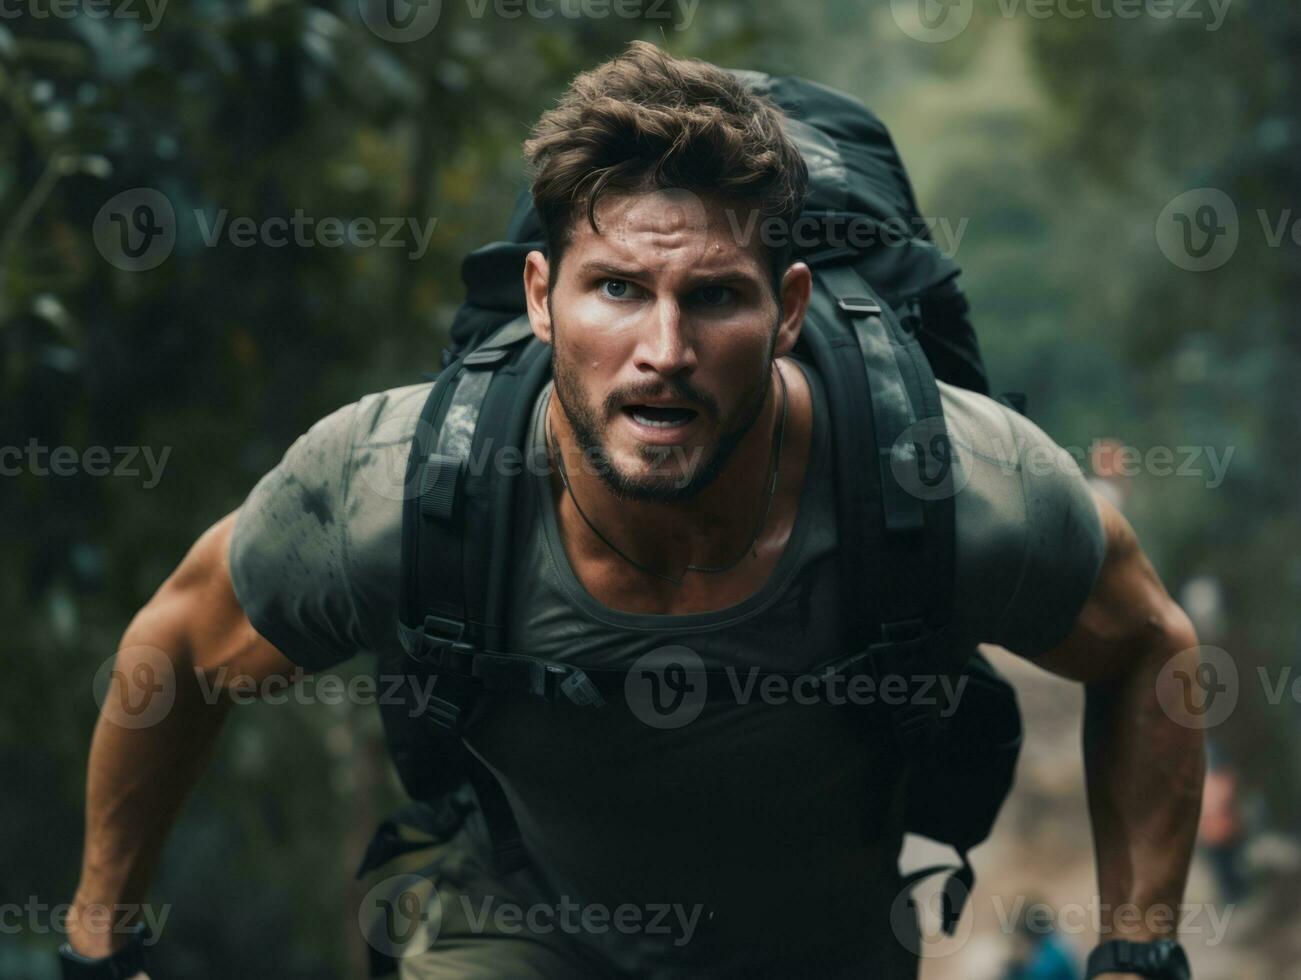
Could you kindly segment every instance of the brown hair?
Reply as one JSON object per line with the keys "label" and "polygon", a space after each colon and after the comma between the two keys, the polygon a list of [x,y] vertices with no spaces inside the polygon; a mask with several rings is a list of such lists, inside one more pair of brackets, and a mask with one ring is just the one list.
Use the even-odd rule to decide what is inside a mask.
{"label": "brown hair", "polygon": [[[750,91],[737,77],[705,61],[672,57],[648,42],[633,41],[622,54],[576,77],[556,106],[543,114],[523,148],[533,170],[532,194],[546,237],[551,261],[552,281],[580,210],[585,210],[588,223],[597,232],[596,204],[603,193],[682,189],[747,202],[790,227],[803,207],[809,175],[801,155],[782,129],[782,113],[771,101]],[[775,287],[791,261],[790,246],[770,247]]]}

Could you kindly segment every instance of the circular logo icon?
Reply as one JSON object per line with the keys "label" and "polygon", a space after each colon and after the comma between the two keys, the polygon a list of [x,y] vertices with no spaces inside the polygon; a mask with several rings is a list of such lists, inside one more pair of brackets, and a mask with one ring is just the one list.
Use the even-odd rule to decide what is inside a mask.
{"label": "circular logo icon", "polygon": [[442,0],[358,0],[361,18],[367,27],[381,39],[396,43],[407,43],[422,39],[435,29],[441,14]]}
{"label": "circular logo icon", "polygon": [[941,43],[955,38],[967,27],[971,19],[974,7],[974,0],[891,0],[891,14],[897,26],[912,39],[928,43]]}
{"label": "circular logo icon", "polygon": [[651,651],[638,658],[625,678],[625,697],[634,715],[645,724],[658,729],[681,728],[695,720],[703,709],[708,693],[703,660],[686,646],[665,646]]}
{"label": "circular logo icon", "polygon": [[1158,247],[1170,262],[1180,269],[1196,272],[1209,271],[1223,266],[1234,255],[1239,239],[1239,220],[1237,210],[1231,198],[1219,188],[1205,187],[1184,192],[1167,204],[1158,217],[1155,230]]}
{"label": "circular logo icon", "polygon": [[955,882],[953,898],[960,898],[963,903],[964,913],[957,923],[953,935],[946,934],[943,927],[948,910],[945,888],[948,875],[937,873],[901,889],[892,903],[890,914],[891,927],[897,940],[910,952],[921,958],[941,958],[959,951],[968,942],[974,927],[974,915],[968,907],[969,891],[959,882]]}
{"label": "circular logo icon", "polygon": [[1226,722],[1236,706],[1240,691],[1240,683],[1236,663],[1228,652],[1216,646],[1199,646],[1191,649],[1197,654],[1196,662],[1191,664],[1183,651],[1171,657],[1158,675],[1157,688],[1158,701],[1169,718],[1186,727],[1206,730]]}
{"label": "circular logo icon", "polygon": [[144,729],[159,723],[166,717],[175,702],[176,688],[174,668],[170,657],[161,649],[144,644],[123,648],[100,665],[92,681],[92,694],[104,717],[117,726],[128,729]]}
{"label": "circular logo icon", "polygon": [[102,257],[116,268],[129,272],[140,272],[154,269],[170,256],[176,242],[176,221],[174,209],[169,199],[160,192],[151,188],[135,188],[117,194],[102,206],[94,220],[92,232],[95,244]]}
{"label": "circular logo icon", "polygon": [[939,500],[953,497],[967,485],[971,477],[973,457],[970,440],[959,422],[938,417],[918,420],[906,428],[895,441],[890,452],[890,472],[899,485],[911,496],[924,500]]}
{"label": "circular logo icon", "polygon": [[428,950],[436,940],[441,926],[441,904],[437,891],[429,878],[414,874],[400,874],[383,879],[366,893],[358,907],[358,922],[367,942],[376,951],[395,959],[417,955]]}

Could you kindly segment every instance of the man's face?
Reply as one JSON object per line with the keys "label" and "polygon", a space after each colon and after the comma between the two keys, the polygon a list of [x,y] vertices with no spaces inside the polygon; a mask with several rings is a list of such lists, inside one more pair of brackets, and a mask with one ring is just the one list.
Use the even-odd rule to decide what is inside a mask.
{"label": "man's face", "polygon": [[546,290],[548,265],[539,252],[531,254],[525,276],[535,334],[553,345],[554,390],[580,448],[609,488],[621,498],[665,501],[690,499],[714,479],[761,411],[771,380],[773,360],[794,345],[807,296],[797,285],[792,292],[797,316],[784,316],[773,290],[767,253],[757,240],[743,245],[735,228],[745,226],[746,213],[709,200],[682,190],[604,196],[597,209],[598,235],[583,216],[576,221],[552,290]]}

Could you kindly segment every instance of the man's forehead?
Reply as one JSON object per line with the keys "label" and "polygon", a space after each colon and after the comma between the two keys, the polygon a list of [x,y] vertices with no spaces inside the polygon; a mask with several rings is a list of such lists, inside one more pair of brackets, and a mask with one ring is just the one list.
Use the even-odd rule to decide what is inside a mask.
{"label": "man's forehead", "polygon": [[689,263],[695,272],[707,272],[726,267],[743,269],[758,275],[764,275],[764,259],[746,209],[748,205],[682,190],[659,190],[633,194],[604,195],[598,203],[596,213],[599,235],[582,214],[575,223],[568,251],[581,254],[581,260],[643,265],[673,262],[676,266]]}

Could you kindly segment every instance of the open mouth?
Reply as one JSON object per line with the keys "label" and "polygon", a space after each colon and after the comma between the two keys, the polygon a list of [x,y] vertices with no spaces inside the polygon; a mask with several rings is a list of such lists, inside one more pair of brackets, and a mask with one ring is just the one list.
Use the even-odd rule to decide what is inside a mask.
{"label": "open mouth", "polygon": [[670,429],[684,426],[693,420],[698,413],[693,409],[635,404],[626,406],[621,410],[639,424],[651,428]]}

